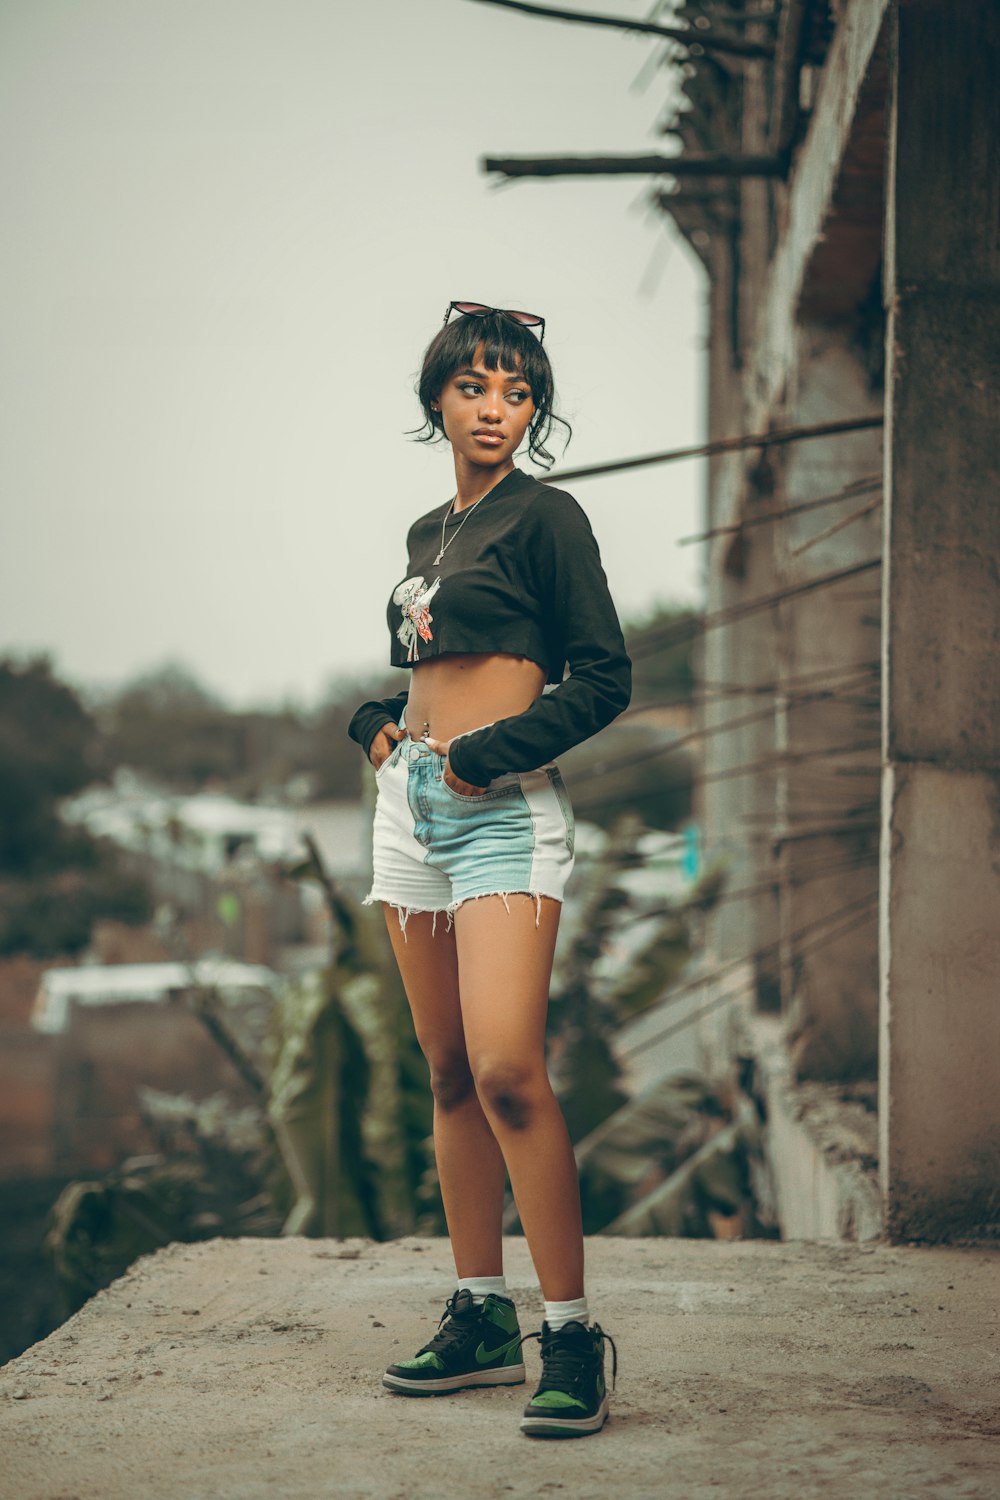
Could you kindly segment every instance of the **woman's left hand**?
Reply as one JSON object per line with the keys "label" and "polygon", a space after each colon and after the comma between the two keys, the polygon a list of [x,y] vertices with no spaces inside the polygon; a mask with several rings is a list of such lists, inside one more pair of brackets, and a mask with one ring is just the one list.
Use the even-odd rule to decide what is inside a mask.
{"label": "woman's left hand", "polygon": [[474,796],[481,795],[486,791],[485,787],[474,786],[456,777],[447,758],[451,740],[437,740],[429,736],[423,737],[423,741],[432,751],[446,756],[446,762],[443,773],[443,779],[450,788],[462,796]]}

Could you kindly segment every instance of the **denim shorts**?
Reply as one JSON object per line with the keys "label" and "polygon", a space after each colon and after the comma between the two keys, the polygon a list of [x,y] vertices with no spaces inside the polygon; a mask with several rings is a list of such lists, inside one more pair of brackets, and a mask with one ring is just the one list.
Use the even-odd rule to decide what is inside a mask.
{"label": "denim shorts", "polygon": [[376,771],[377,792],[373,845],[373,884],[364,904],[387,902],[397,910],[403,935],[410,912],[428,912],[436,914],[446,913],[449,929],[454,911],[467,900],[498,894],[504,899],[515,892],[535,897],[537,927],[542,895],[561,901],[574,861],[574,816],[562,777],[554,762],[528,772],[506,772],[493,779],[481,794],[469,797],[456,792],[442,779],[447,757],[430,749],[424,742],[405,737]]}

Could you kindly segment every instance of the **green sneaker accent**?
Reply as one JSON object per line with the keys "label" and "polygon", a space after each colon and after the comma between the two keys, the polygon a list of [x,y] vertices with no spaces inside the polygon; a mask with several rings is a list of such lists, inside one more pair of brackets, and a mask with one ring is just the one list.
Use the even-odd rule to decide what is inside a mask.
{"label": "green sneaker accent", "polygon": [[500,1302],[493,1293],[487,1295],[482,1308],[483,1319],[510,1335],[519,1335],[519,1328],[516,1310],[509,1302]]}
{"label": "green sneaker accent", "polygon": [[412,1369],[420,1369],[431,1368],[443,1371],[445,1367],[443,1362],[434,1352],[428,1352],[411,1359],[404,1359],[395,1362],[398,1367]]}
{"label": "green sneaker accent", "polygon": [[[503,1354],[502,1364],[517,1363],[520,1356],[520,1339],[516,1338],[505,1344],[497,1346],[491,1349],[486,1347],[484,1343],[480,1343],[475,1352],[476,1363],[481,1366],[494,1362],[502,1352]],[[511,1358],[512,1353],[516,1358]]]}
{"label": "green sneaker accent", "polygon": [[562,1409],[573,1407],[583,1410],[587,1409],[585,1403],[560,1390],[550,1389],[534,1397],[530,1403],[531,1408],[543,1408]]}

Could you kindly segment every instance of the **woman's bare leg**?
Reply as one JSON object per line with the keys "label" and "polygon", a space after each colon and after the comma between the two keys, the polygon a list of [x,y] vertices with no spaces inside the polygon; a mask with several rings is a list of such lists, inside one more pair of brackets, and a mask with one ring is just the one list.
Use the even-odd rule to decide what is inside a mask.
{"label": "woman's bare leg", "polygon": [[436,932],[431,913],[410,913],[404,941],[396,909],[383,903],[388,931],[413,1016],[417,1038],[429,1066],[434,1103],[434,1142],[438,1174],[458,1277],[502,1275],[502,1216],[505,1181],[504,1159],[477,1095],[467,1054],[459,998],[455,930],[447,931],[445,913],[437,913]]}
{"label": "woman's bare leg", "polygon": [[565,1122],[549,1083],[545,1062],[545,1023],[553,954],[562,904],[542,897],[537,929],[535,897],[511,893],[506,899],[493,895],[465,902],[454,915],[465,1044],[483,1109],[503,1152],[520,1217],[545,1300],[571,1300],[584,1296],[584,1263],[578,1171]]}

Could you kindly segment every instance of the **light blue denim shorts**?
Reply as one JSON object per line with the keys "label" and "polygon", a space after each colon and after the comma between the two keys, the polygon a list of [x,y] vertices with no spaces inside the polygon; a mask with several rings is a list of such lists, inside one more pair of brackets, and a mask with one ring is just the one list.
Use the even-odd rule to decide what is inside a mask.
{"label": "light blue denim shorts", "polygon": [[431,912],[446,915],[449,929],[454,911],[466,901],[492,895],[528,894],[535,898],[537,927],[542,896],[561,901],[574,863],[575,818],[562,777],[554,762],[528,772],[507,772],[493,779],[480,795],[464,797],[442,779],[447,757],[430,749],[424,742],[405,737],[376,771],[377,791],[373,843],[373,884],[364,904],[382,901],[396,908],[403,933],[411,912]]}

